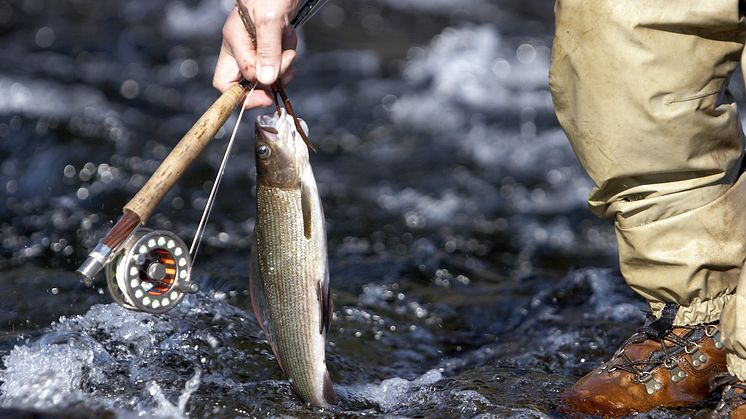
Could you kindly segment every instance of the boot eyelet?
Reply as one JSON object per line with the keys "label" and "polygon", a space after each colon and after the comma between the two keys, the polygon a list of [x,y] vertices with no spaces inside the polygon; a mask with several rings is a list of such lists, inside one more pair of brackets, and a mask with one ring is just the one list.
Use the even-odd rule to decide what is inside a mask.
{"label": "boot eyelet", "polygon": [[637,381],[645,386],[647,394],[651,395],[663,388],[663,384],[655,379],[650,371],[642,371],[635,376]]}
{"label": "boot eyelet", "polygon": [[638,373],[636,377],[640,382],[644,382],[648,380],[649,380],[652,375],[652,373],[648,371],[645,371]]}
{"label": "boot eyelet", "polygon": [[718,333],[718,329],[717,326],[711,325],[709,325],[705,327],[705,332],[706,336],[711,337]]}
{"label": "boot eyelet", "polygon": [[691,354],[699,349],[699,345],[695,343],[692,343],[685,346],[684,345],[684,349],[687,354]]}

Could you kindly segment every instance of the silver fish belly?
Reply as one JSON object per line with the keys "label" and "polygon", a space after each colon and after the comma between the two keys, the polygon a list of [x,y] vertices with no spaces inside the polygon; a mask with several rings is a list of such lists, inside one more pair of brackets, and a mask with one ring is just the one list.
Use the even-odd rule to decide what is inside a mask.
{"label": "silver fish belly", "polygon": [[332,315],[324,214],[305,146],[285,112],[275,118],[264,116],[257,119],[257,213],[252,248],[250,278],[250,293],[254,312],[282,369],[289,379],[295,392],[306,402],[319,406],[326,406],[338,402],[325,364],[325,337]]}

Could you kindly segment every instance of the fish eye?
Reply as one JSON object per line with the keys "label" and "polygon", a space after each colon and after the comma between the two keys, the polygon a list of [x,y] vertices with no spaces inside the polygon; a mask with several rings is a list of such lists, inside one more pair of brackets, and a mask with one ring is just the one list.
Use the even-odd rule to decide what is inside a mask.
{"label": "fish eye", "polygon": [[271,149],[266,145],[262,145],[258,147],[256,151],[257,155],[260,159],[268,159],[271,154]]}

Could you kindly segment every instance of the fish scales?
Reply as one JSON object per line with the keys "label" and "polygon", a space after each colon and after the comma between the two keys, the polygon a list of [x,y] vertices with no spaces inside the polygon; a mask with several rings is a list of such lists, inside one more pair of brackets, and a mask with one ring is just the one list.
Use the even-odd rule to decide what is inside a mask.
{"label": "fish scales", "polygon": [[292,380],[305,400],[314,398],[304,384],[312,381],[324,371],[311,373],[306,366],[313,365],[319,354],[313,352],[314,346],[305,343],[315,339],[322,339],[317,326],[321,320],[317,295],[317,283],[301,284],[300,281],[314,281],[317,276],[318,268],[315,263],[319,255],[315,254],[313,240],[306,239],[303,234],[303,223],[300,190],[284,190],[259,186],[257,191],[258,213],[263,215],[257,219],[257,230],[258,260],[262,271],[269,311],[269,315],[275,348],[282,356],[282,367]]}

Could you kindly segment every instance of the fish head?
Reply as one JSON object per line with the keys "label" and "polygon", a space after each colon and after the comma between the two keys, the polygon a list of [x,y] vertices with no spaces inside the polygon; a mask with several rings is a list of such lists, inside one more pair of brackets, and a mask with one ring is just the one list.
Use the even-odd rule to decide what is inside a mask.
{"label": "fish head", "polygon": [[[309,163],[309,156],[307,147],[297,130],[292,116],[283,109],[278,113],[258,116],[256,120],[256,137],[255,152],[257,175],[257,182],[269,187],[290,188],[298,186],[304,169]],[[308,129],[304,121],[300,120],[303,129],[308,133]]]}

